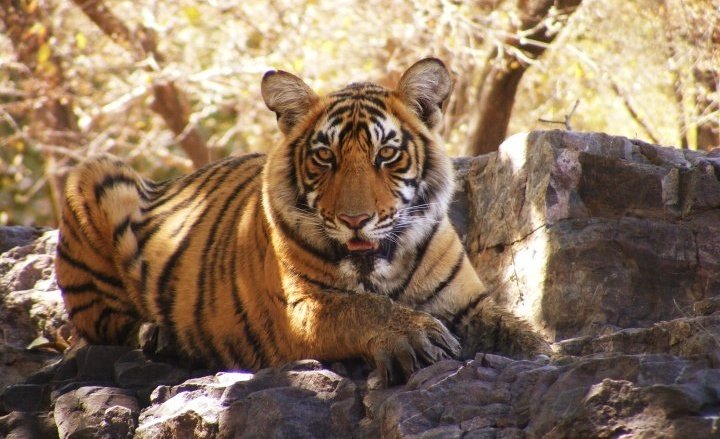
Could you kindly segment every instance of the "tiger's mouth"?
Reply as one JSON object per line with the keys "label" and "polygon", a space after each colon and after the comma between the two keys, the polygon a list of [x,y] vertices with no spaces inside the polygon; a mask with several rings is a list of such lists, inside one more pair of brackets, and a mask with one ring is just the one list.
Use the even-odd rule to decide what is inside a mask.
{"label": "tiger's mouth", "polygon": [[379,249],[379,243],[367,240],[358,237],[354,237],[345,244],[347,248],[351,253],[360,252],[373,252]]}

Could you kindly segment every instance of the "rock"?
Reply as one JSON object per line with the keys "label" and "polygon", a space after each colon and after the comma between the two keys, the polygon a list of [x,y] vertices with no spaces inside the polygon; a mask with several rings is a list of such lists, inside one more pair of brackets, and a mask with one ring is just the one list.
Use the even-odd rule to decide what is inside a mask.
{"label": "rock", "polygon": [[9,386],[20,383],[47,366],[57,361],[61,358],[61,354],[39,351],[29,351],[8,345],[4,345],[0,344],[0,394]]}
{"label": "rock", "polygon": [[116,363],[119,359],[132,350],[132,347],[122,346],[90,345],[79,348],[75,354],[77,366],[77,374],[76,378],[80,380],[90,380],[107,381],[112,382],[115,376],[114,369]]}
{"label": "rock", "polygon": [[667,355],[611,355],[584,359],[568,369],[532,404],[530,422],[525,432],[538,437],[614,437],[621,434],[636,437],[670,438],[679,437],[718,437],[717,422],[717,413],[720,408],[720,395],[718,391],[720,371],[707,369],[710,365],[704,360],[683,360]]}
{"label": "rock", "polygon": [[0,437],[7,439],[23,439],[34,438],[53,439],[58,438],[58,433],[52,413],[44,412],[31,413],[23,412],[13,412],[4,416],[0,416]]}
{"label": "rock", "polygon": [[558,340],[585,335],[593,336],[623,328],[646,327],[660,321],[684,317],[681,310],[690,308],[694,302],[720,295],[720,182],[717,177],[718,159],[699,153],[660,147],[633,140],[601,134],[549,131],[513,136],[502,144],[497,154],[467,160],[462,168],[468,169],[464,182],[470,219],[466,242],[472,261],[495,299],[526,319],[551,339]]}
{"label": "rock", "polygon": [[[57,243],[57,231],[47,231],[38,239],[20,247],[16,247],[0,255],[0,299],[4,305],[0,309],[0,329],[5,335],[5,342],[16,347],[25,347],[38,337],[43,336],[51,340],[55,338],[55,333],[67,320],[61,296],[54,277],[54,256]],[[4,232],[5,228],[0,228],[0,237]]]}
{"label": "rock", "polygon": [[4,253],[13,248],[16,247],[26,246],[36,240],[45,230],[40,228],[20,226],[7,226],[5,227],[0,227],[0,254]]}
{"label": "rock", "polygon": [[308,365],[320,365],[315,361],[302,363],[281,369],[266,369],[259,372],[250,380],[237,382],[226,390],[221,401],[230,408],[220,414],[219,427],[219,437],[260,437],[265,436],[284,437],[289,435],[295,437],[341,437],[362,419],[362,412],[356,385],[351,381],[328,370],[316,370],[315,366],[308,370]]}
{"label": "rock", "polygon": [[2,409],[6,412],[11,412],[15,411],[22,412],[37,412],[49,409],[50,403],[50,390],[48,386],[37,384],[16,384],[5,389],[0,398],[2,405]]}
{"label": "rock", "polygon": [[243,382],[252,378],[252,374],[242,373],[219,373],[215,375],[189,380],[177,386],[159,386],[151,397],[152,405],[143,411],[139,419],[140,424],[136,434],[137,438],[215,437],[218,431],[219,418],[221,412],[227,409],[227,404],[223,403],[222,396],[228,387],[236,383]]}
{"label": "rock", "polygon": [[55,403],[54,416],[57,423],[60,439],[73,438],[132,438],[137,425],[137,418],[139,411],[139,405],[132,391],[110,387],[82,387],[58,397]]}
{"label": "rock", "polygon": [[581,356],[604,352],[627,353],[668,353],[683,357],[688,357],[720,352],[720,315],[681,318],[670,321],[660,322],[646,328],[631,328],[596,337],[589,336],[564,340],[557,345],[562,354]]}
{"label": "rock", "polygon": [[[164,362],[152,361],[140,350],[133,350],[118,358],[114,365],[114,378],[116,383],[123,388],[129,388],[138,389],[140,395],[143,400],[147,400],[154,389],[161,385],[174,385],[180,383],[189,377],[189,372],[181,368]],[[110,366],[112,371],[113,366]]]}

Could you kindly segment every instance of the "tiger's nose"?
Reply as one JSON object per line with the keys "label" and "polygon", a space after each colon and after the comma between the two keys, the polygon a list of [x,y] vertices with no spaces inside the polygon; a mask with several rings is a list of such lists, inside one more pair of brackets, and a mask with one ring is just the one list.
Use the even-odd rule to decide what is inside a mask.
{"label": "tiger's nose", "polygon": [[365,213],[357,215],[349,215],[342,213],[338,215],[338,219],[350,228],[356,230],[362,228],[371,218],[371,216]]}

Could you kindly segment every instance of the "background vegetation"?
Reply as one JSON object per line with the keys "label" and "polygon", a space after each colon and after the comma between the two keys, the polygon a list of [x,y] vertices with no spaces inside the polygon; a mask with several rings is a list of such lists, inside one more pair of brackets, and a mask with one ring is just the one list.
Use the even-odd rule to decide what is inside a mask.
{"label": "background vegetation", "polygon": [[262,72],[274,68],[295,72],[320,92],[327,92],[350,81],[372,79],[390,86],[415,60],[432,54],[445,60],[456,75],[456,88],[443,131],[450,154],[474,154],[494,150],[505,135],[524,130],[570,127],[575,130],[601,131],[679,147],[709,149],[719,145],[720,0],[483,0],[472,2],[448,0],[273,0],[267,1],[193,0],[0,0],[0,224],[54,225],[59,185],[69,165],[92,153],[110,152],[125,158],[148,176],[160,179],[188,171],[209,160],[249,151],[268,150],[278,139],[274,116],[264,106],[258,89]]}

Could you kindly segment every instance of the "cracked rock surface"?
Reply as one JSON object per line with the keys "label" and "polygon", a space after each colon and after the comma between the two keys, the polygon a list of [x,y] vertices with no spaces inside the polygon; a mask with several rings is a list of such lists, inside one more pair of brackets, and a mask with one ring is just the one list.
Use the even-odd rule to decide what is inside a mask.
{"label": "cracked rock surface", "polygon": [[406,385],[381,390],[368,386],[367,367],[357,362],[326,364],[309,359],[257,372],[190,370],[169,358],[153,356],[133,348],[113,346],[77,346],[61,355],[47,350],[66,320],[52,270],[56,232],[17,228],[0,228],[0,244],[9,243],[0,257],[0,323],[4,339],[0,356],[0,437],[77,438],[175,438],[288,437],[491,438],[644,437],[651,438],[720,437],[720,155],[673,149],[603,134],[548,131],[510,137],[495,154],[455,159],[459,187],[450,214],[482,279],[494,299],[526,319],[555,346],[555,357],[522,362],[484,352],[467,361],[445,360],[414,373]]}

